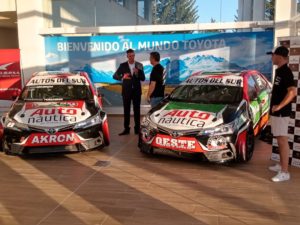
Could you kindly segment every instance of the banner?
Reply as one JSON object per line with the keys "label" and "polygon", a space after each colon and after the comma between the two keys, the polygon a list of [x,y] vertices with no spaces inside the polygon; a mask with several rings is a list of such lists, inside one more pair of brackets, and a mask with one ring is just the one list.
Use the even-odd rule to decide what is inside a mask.
{"label": "banner", "polygon": [[[290,150],[289,159],[289,164],[296,167],[300,167],[300,79],[300,37],[283,37],[278,39],[278,45],[283,45],[289,49],[289,66],[293,73],[295,82],[297,86],[297,96],[292,103],[292,112],[291,117],[289,121],[288,134],[288,138]],[[272,152],[271,159],[276,161],[280,160],[279,150],[277,140],[273,137],[272,146]]]}
{"label": "banner", "polygon": [[0,49],[0,108],[5,108],[10,107],[10,106],[12,102],[12,96],[16,94],[22,87],[21,75],[20,64],[20,50],[18,49]]}
{"label": "banner", "polygon": [[158,51],[161,55],[161,63],[166,70],[166,91],[169,92],[177,85],[188,77],[193,73],[199,71],[209,71],[232,70],[239,71],[249,69],[257,69],[270,79],[272,70],[271,58],[264,53],[273,49],[273,31],[265,32],[245,32],[223,33],[196,33],[190,34],[128,35],[77,37],[45,37],[46,55],[46,70],[82,70],[87,72],[94,83],[102,88],[105,106],[122,106],[121,89],[120,83],[112,78],[113,75],[121,62],[127,61],[125,51],[132,47],[136,52],[136,60],[143,63],[146,76],[146,82],[143,82],[143,98],[144,100],[148,87],[149,77],[152,67],[149,61],[149,53],[153,51]]}

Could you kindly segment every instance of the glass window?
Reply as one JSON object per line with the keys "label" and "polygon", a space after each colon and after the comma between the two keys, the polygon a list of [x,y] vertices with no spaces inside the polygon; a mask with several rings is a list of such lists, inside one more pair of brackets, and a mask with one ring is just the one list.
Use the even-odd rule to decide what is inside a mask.
{"label": "glass window", "polygon": [[124,0],[115,0],[119,5],[124,6]]}
{"label": "glass window", "polygon": [[232,104],[239,103],[242,99],[242,93],[243,95],[242,87],[237,87],[221,85],[182,85],[175,89],[170,96],[171,100],[176,101],[180,101],[196,103],[204,103],[217,104],[221,103],[226,104]]}
{"label": "glass window", "polygon": [[145,18],[145,0],[138,0],[138,16],[143,17],[141,18]]}
{"label": "glass window", "polygon": [[267,86],[267,83],[263,78],[262,79],[260,75],[254,75],[254,77],[256,81],[258,87],[260,91],[265,90]]}
{"label": "glass window", "polygon": [[256,97],[257,99],[257,88],[256,83],[252,76],[251,75],[248,79],[248,94],[250,101],[253,101]]}
{"label": "glass window", "polygon": [[88,100],[93,99],[93,95],[92,95],[91,91],[87,85],[53,85],[49,86],[43,85],[45,86],[27,86],[22,93],[20,99],[27,101],[38,101],[55,100],[59,101],[60,100]]}

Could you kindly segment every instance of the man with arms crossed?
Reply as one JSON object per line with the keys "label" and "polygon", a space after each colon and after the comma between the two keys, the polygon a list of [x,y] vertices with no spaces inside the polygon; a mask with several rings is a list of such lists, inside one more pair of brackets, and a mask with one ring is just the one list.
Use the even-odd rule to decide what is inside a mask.
{"label": "man with arms crossed", "polygon": [[126,51],[127,55],[128,61],[121,63],[119,67],[113,76],[113,78],[117,80],[122,81],[122,93],[124,112],[124,130],[118,135],[128,135],[130,132],[130,120],[131,100],[133,103],[134,117],[135,125],[134,130],[135,134],[139,134],[140,124],[140,109],[142,89],[141,88],[141,81],[145,81],[145,75],[143,69],[143,65],[135,60],[135,54],[134,50],[130,49]]}
{"label": "man with arms crossed", "polygon": [[280,163],[268,168],[272,171],[277,172],[277,175],[272,178],[272,182],[278,182],[285,181],[290,179],[290,175],[288,171],[289,159],[289,154],[290,150],[288,140],[288,127],[291,111],[291,103],[297,94],[297,92],[292,72],[288,66],[288,57],[289,51],[285,46],[280,46],[272,52],[268,52],[267,54],[272,54],[272,60],[273,64],[277,66],[273,85],[270,110],[271,120],[271,126],[273,135],[277,140],[279,148],[280,158]]}
{"label": "man with arms crossed", "polygon": [[151,52],[150,55],[150,63],[152,64],[153,68],[150,75],[150,82],[147,96],[147,100],[150,104],[152,108],[156,106],[159,102],[163,100],[164,96],[165,86],[165,77],[164,68],[160,63],[160,54],[157,52]]}

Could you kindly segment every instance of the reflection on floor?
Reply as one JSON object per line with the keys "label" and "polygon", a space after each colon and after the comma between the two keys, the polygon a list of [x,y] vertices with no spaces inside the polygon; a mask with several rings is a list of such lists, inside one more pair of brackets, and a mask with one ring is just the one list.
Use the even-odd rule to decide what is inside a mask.
{"label": "reflection on floor", "polygon": [[227,166],[215,165],[184,159],[166,156],[155,156],[151,157],[143,155],[137,150],[137,136],[133,135],[120,137],[116,134],[122,130],[122,117],[109,117],[112,141],[111,146],[101,150],[74,154],[27,157],[23,158],[0,155],[0,224],[12,225],[16,224],[25,225],[75,225],[79,224],[108,225],[122,224],[131,225],[190,225],[194,224],[211,225],[236,225],[240,224],[271,225],[300,225],[300,191],[300,168],[291,168],[292,180],[288,182],[279,184],[272,183],[270,179],[274,174],[266,169],[273,163],[269,160],[271,147],[263,142],[257,140],[254,158],[248,164]]}

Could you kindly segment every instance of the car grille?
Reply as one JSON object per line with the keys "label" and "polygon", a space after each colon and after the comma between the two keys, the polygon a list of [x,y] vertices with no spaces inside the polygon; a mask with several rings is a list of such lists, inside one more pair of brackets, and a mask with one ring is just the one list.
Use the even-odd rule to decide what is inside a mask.
{"label": "car grille", "polygon": [[22,151],[25,153],[33,154],[40,153],[50,153],[67,152],[71,152],[78,151],[78,149],[76,145],[69,145],[65,146],[55,146],[31,147],[27,147]]}

